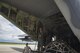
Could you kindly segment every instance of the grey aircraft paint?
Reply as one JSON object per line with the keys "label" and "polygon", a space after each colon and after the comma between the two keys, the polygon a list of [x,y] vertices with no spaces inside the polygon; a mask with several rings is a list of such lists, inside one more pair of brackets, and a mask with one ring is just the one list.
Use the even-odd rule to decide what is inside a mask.
{"label": "grey aircraft paint", "polygon": [[80,28],[80,0],[72,0],[74,1],[70,0],[65,0],[65,1],[69,7],[69,8],[71,12],[70,11],[71,15],[71,21],[74,27],[78,28],[79,30]]}
{"label": "grey aircraft paint", "polygon": [[[18,8],[19,9],[23,10],[27,12],[29,12],[34,15],[40,17],[46,17],[54,14],[58,12],[59,12],[59,10],[56,5],[54,1],[52,0],[0,0],[1,1],[5,2]],[[66,2],[69,7],[71,12],[70,11],[71,15],[71,16],[70,20],[71,18],[71,23],[72,23],[74,27],[80,29],[80,23],[79,25],[80,21],[80,15],[79,17],[80,9],[79,11],[80,7],[79,8],[80,4],[80,1],[78,0],[72,0],[74,1],[70,0],[62,0],[65,1],[65,4]],[[24,1],[25,1],[25,2],[24,3]],[[76,32],[76,34],[77,34],[77,33]]]}
{"label": "grey aircraft paint", "polygon": [[[80,27],[80,23],[79,25],[80,19],[80,15],[79,17],[80,10],[78,9],[77,10],[74,8],[78,8],[78,6],[80,6],[79,4],[79,0],[75,1],[76,0],[71,1],[73,0],[54,0],[57,5],[62,13],[67,22],[71,28],[76,37],[80,40],[80,29],[79,31]],[[78,2],[78,3],[77,4],[77,2]],[[78,12],[75,12],[76,11]]]}
{"label": "grey aircraft paint", "polygon": [[[54,0],[0,0],[0,1],[5,2],[18,8],[19,9],[23,10],[23,11],[31,13],[33,15],[40,17],[46,17],[54,14],[58,12],[59,12],[59,10],[56,5],[53,1]],[[24,3],[24,1],[25,1],[25,2]]]}
{"label": "grey aircraft paint", "polygon": [[[77,20],[76,17],[78,15],[74,14],[75,12],[74,8],[76,8],[73,6],[73,3],[75,3],[75,2],[71,2],[71,0],[69,1],[69,0],[55,0],[56,1],[56,4],[53,2],[53,0],[0,0],[10,4],[10,5],[12,5],[18,8],[19,9],[23,10],[27,12],[27,11],[36,16],[38,16],[38,17],[46,17],[55,14],[55,13],[59,12],[59,9],[59,8],[64,16],[64,17],[68,23],[75,34],[75,35],[73,33],[72,36],[71,35],[69,35],[70,38],[69,39],[67,38],[68,41],[71,42],[70,45],[75,46],[76,45],[76,47],[80,48],[80,47],[77,46],[80,45],[80,44],[76,45],[77,44],[76,42],[79,42],[78,39],[80,40],[80,33],[79,32],[80,32],[80,30],[76,29],[79,28],[79,26],[75,24],[79,22],[74,22],[76,18],[76,21],[79,19],[79,17],[77,17]],[[68,34],[66,34],[64,35],[62,34],[62,36],[61,36],[62,37],[62,36],[68,37]],[[69,7],[66,5],[65,4],[67,3],[69,5]],[[59,9],[57,7],[56,4],[58,5]],[[50,33],[51,31],[49,32],[49,31],[48,32]],[[77,38],[74,37],[76,36]],[[65,1],[64,3],[63,1]],[[24,1],[26,1],[24,2]],[[60,1],[62,1],[60,2]],[[70,4],[70,3],[72,3]],[[77,6],[75,5],[75,6]],[[68,9],[68,8],[70,8]],[[70,11],[69,10],[70,9]],[[72,25],[72,24],[74,24]],[[73,26],[73,25],[75,25]],[[75,28],[75,27],[77,27]],[[79,38],[77,39],[77,38]],[[80,50],[78,49],[80,51]],[[74,1],[74,0],[73,0]],[[68,3],[69,2],[69,3]],[[23,3],[23,4],[22,4]],[[74,11],[74,12],[73,11]],[[71,13],[70,13],[71,12]],[[77,12],[76,12],[77,13]],[[70,20],[71,19],[71,20]],[[53,20],[52,20],[53,21]],[[75,26],[75,27],[74,27]],[[77,40],[76,40],[77,39]],[[70,40],[70,41],[69,40]]]}

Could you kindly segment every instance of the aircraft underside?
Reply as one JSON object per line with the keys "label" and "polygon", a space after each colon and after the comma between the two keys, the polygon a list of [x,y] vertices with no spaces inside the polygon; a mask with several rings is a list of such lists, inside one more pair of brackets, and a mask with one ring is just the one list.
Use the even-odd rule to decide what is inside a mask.
{"label": "aircraft underside", "polygon": [[[42,1],[44,0],[41,0],[42,4],[43,5],[44,3],[43,9],[42,7],[38,7],[38,8],[35,6],[37,3],[37,1],[35,0],[36,2],[36,3],[31,0],[30,1],[26,0],[28,2],[32,2],[30,3],[25,4],[25,2],[23,1],[21,2],[24,2],[23,6],[21,3],[17,3],[19,2],[19,0],[15,2],[16,1],[12,2],[11,0],[6,1],[8,0],[4,1],[6,0],[2,0],[0,3],[0,14],[2,15],[13,23],[29,35],[33,40],[38,41],[38,49],[39,53],[45,53],[49,52],[54,53],[79,53],[80,51],[79,52],[80,48],[80,45],[79,38],[74,34],[66,20],[65,17],[55,4],[54,2],[50,1],[49,2],[51,2],[51,4],[49,3],[48,2],[48,0],[46,0],[46,4],[45,1],[45,0],[44,1],[43,3]],[[54,42],[53,40],[52,42],[52,38],[53,38],[56,37]],[[20,4],[22,6],[17,6]],[[26,6],[25,8],[21,8],[25,6]],[[53,8],[52,5],[54,3],[53,7],[54,6]],[[41,5],[41,3],[38,4]],[[33,3],[34,5],[32,5]],[[33,7],[34,6],[36,7]],[[53,9],[55,10],[52,10]]]}

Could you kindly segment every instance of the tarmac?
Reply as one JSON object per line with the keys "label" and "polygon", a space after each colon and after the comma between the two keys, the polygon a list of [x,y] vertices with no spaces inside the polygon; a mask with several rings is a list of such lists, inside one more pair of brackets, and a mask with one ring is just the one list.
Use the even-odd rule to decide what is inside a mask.
{"label": "tarmac", "polygon": [[26,46],[22,45],[6,45],[0,44],[0,53],[22,53],[23,52],[23,48]]}

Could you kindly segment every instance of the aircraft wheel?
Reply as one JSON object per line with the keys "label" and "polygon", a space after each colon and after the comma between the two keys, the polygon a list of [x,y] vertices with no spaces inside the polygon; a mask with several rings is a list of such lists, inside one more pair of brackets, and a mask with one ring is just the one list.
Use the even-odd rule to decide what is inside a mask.
{"label": "aircraft wheel", "polygon": [[46,48],[43,53],[78,53],[66,44],[65,43],[60,41],[61,42],[56,41],[55,42],[51,42],[47,47],[46,45]]}

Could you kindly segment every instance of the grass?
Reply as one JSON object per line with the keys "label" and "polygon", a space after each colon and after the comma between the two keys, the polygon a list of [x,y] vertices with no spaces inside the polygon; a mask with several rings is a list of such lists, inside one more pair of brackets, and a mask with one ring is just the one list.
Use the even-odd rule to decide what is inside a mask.
{"label": "grass", "polygon": [[4,42],[0,42],[0,44],[9,45],[24,45],[26,44],[18,43],[14,43]]}

